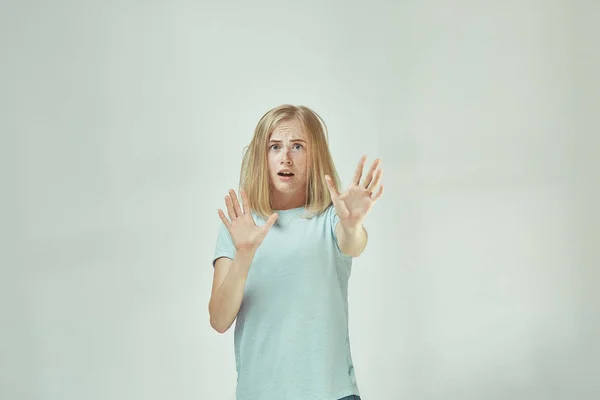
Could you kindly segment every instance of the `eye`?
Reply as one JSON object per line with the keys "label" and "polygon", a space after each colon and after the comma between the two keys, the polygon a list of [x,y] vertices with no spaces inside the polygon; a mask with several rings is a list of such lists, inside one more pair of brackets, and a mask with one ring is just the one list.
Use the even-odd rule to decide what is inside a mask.
{"label": "eye", "polygon": [[271,149],[278,150],[276,149],[280,146],[278,144],[274,144],[270,146]]}
{"label": "eye", "polygon": [[295,143],[294,148],[298,149],[302,149],[304,147],[300,144],[296,144]]}

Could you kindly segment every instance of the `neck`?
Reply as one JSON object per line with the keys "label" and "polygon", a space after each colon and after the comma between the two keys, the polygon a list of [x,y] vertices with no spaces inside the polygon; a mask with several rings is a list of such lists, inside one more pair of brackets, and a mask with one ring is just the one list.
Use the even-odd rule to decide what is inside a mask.
{"label": "neck", "polygon": [[272,202],[271,202],[273,210],[284,210],[297,208],[305,206],[306,200],[306,195],[299,196],[296,194],[292,194],[272,193]]}

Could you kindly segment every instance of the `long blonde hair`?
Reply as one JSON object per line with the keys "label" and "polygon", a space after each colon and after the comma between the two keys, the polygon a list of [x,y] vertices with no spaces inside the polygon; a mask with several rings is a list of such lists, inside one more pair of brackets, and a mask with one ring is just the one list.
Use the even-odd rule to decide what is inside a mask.
{"label": "long blonde hair", "polygon": [[338,192],[340,187],[340,180],[329,150],[327,126],[322,118],[313,110],[305,106],[296,106],[288,104],[284,104],[270,110],[263,115],[256,126],[252,140],[245,150],[243,157],[240,175],[239,189],[247,192],[250,204],[250,209],[258,215],[266,219],[273,211],[271,200],[270,184],[267,161],[267,145],[270,135],[280,122],[298,119],[309,138],[309,168],[306,189],[306,202],[305,206],[308,216],[319,215],[333,203],[324,176],[329,175],[332,179]]}

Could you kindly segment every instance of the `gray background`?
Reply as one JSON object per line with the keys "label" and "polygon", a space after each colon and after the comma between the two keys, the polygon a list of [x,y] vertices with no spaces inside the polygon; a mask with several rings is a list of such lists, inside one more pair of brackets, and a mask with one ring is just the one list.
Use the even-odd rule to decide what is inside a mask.
{"label": "gray background", "polygon": [[350,327],[357,377],[364,399],[600,399],[599,297],[598,132],[594,112],[598,110],[598,2],[588,1],[441,1],[299,2],[95,1],[3,1],[0,7],[0,131],[2,135],[2,228],[0,322],[0,398],[59,400],[102,399],[234,399],[235,383],[232,330],[221,336],[209,328],[208,307],[219,208],[227,189],[236,187],[242,152],[263,112],[282,103],[306,104],[322,114],[330,128],[331,150],[345,185],[362,154],[383,159],[385,194],[366,222],[371,237],[367,251],[355,262],[350,288]]}

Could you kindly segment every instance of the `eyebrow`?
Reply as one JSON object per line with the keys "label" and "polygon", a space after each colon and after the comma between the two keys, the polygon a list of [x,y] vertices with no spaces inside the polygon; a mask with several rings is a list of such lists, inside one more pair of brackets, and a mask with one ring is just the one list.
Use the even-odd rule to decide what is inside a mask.
{"label": "eyebrow", "polygon": [[[300,142],[307,143],[304,140],[300,139],[293,139],[295,138],[291,139],[290,141],[295,142]],[[270,140],[269,142],[279,143],[283,141],[280,140]]]}

